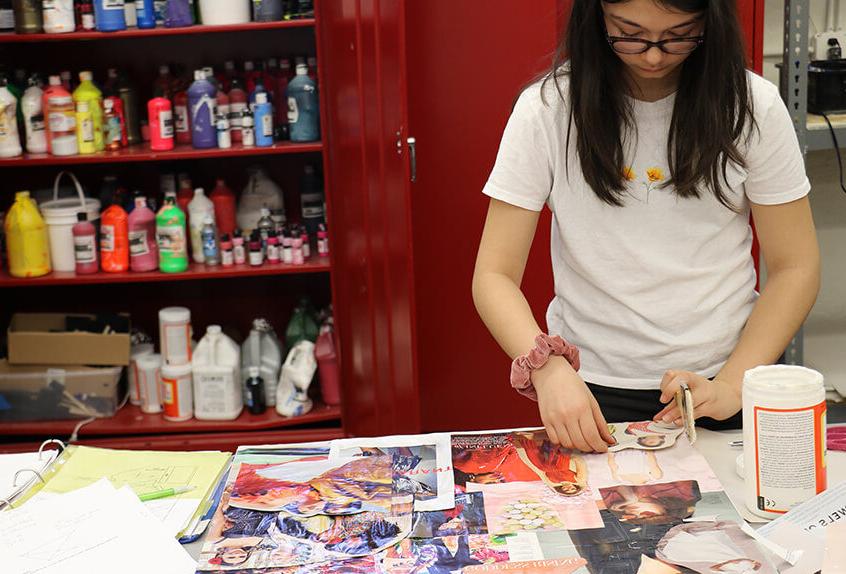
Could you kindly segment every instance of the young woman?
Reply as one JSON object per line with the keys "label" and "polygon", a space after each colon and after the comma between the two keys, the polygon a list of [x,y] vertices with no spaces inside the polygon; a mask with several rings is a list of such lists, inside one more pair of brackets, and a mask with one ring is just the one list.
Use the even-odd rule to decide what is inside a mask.
{"label": "young woman", "polygon": [[[512,359],[512,386],[538,400],[541,418],[552,441],[582,450],[604,452],[613,441],[605,421],[651,420],[680,423],[671,399],[682,381],[694,392],[695,416],[739,425],[740,395],[743,373],[753,366],[775,362],[811,310],[819,285],[819,253],[807,196],[810,187],[791,121],[775,86],[746,70],[742,37],[732,0],[577,0],[553,72],[521,93],[503,135],[497,160],[483,192],[491,198],[475,270],[472,293],[481,318]],[[545,204],[553,213],[551,252],[556,294],[547,311],[548,336],[537,323],[519,287],[540,213]],[[749,211],[754,220],[768,274],[761,296],[756,293]]]}

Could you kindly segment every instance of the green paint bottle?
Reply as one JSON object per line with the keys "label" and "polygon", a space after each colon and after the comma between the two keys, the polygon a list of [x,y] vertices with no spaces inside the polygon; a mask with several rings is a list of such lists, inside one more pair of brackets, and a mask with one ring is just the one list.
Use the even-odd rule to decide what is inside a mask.
{"label": "green paint bottle", "polygon": [[164,204],[157,214],[156,219],[156,234],[159,253],[159,268],[162,272],[171,273],[185,272],[188,267],[188,257],[185,213],[176,205],[176,196],[171,192],[166,195]]}

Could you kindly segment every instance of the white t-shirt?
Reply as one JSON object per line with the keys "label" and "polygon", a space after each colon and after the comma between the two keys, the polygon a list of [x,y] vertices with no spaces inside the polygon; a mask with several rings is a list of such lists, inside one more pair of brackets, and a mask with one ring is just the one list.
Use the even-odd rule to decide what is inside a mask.
{"label": "white t-shirt", "polygon": [[[667,142],[675,95],[653,102],[632,101],[638,136],[626,144],[628,194],[621,208],[603,203],[585,183],[577,156],[574,129],[568,154],[566,143],[568,109],[552,82],[533,84],[520,95],[505,129],[495,164],[483,192],[488,196],[528,210],[540,211],[546,203],[553,213],[551,247],[555,296],[547,311],[548,332],[560,335],[580,348],[582,379],[596,384],[620,388],[657,389],[666,369],[685,369],[707,377],[716,375],[734,349],[757,298],[749,221],[749,201],[770,205],[790,202],[808,194],[810,187],[791,120],[775,86],[758,75],[748,74],[755,116],[760,132],[754,132],[748,144],[740,144],[748,166],[744,170],[729,164],[728,185],[722,188],[740,213],[722,206],[709,189],[702,192],[700,199],[683,199],[659,185],[668,177]],[[567,78],[560,79],[562,93],[567,94]],[[569,162],[569,180],[565,162]]]}

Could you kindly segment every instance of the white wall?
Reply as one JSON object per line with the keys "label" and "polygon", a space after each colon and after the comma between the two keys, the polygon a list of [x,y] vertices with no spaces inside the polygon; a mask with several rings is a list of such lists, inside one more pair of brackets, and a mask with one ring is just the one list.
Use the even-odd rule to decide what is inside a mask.
{"label": "white wall", "polygon": [[[840,188],[838,182],[839,172],[834,149],[809,153],[806,161],[807,170],[812,186],[811,198],[822,254],[822,289],[817,302],[806,324],[805,351],[805,361],[807,365],[821,370],[829,381],[833,381],[838,387],[846,388],[846,194]],[[783,24],[784,0],[766,0],[765,15],[764,53],[767,57],[763,74],[777,84],[778,74],[773,64],[780,60],[783,42]],[[823,30],[825,26],[825,0],[810,0],[812,22],[809,33],[812,37],[816,30]],[[846,0],[841,4],[839,25],[846,29]],[[846,147],[840,150],[846,167]],[[845,147],[846,142],[839,142]]]}

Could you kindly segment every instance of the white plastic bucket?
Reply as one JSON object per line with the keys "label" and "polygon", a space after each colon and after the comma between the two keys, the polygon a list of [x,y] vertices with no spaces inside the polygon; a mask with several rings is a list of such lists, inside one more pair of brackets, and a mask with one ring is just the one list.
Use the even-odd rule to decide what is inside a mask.
{"label": "white plastic bucket", "polygon": [[[89,221],[96,222],[99,218],[100,204],[98,200],[85,197],[81,186],[78,180],[72,173],[64,171],[58,174],[54,182],[53,193],[53,199],[42,203],[39,207],[47,225],[49,237],[52,267],[54,271],[65,272],[71,272],[75,270],[74,244],[72,232],[72,228],[77,222],[77,213],[86,212]],[[63,175],[68,175],[74,184],[78,197],[58,199],[60,181]]]}
{"label": "white plastic bucket", "polygon": [[250,0],[199,0],[200,4],[201,17],[203,25],[218,25],[241,24],[251,22],[251,11]]}

